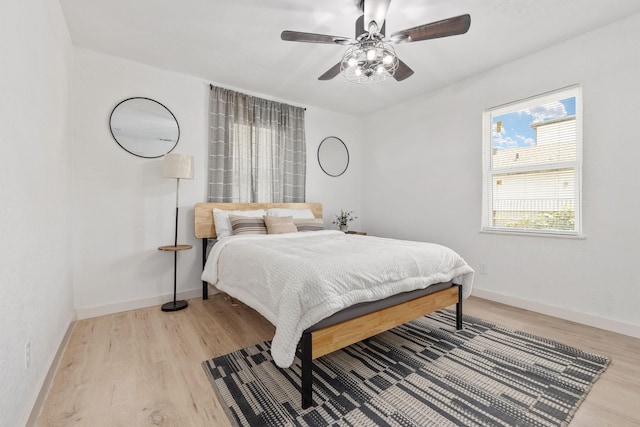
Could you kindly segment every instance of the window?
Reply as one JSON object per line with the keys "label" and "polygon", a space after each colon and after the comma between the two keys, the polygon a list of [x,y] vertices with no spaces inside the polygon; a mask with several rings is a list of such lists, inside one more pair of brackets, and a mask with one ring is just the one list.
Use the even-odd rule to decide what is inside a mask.
{"label": "window", "polygon": [[581,235],[581,127],[582,116],[581,92],[579,86],[561,90],[486,110],[483,117],[483,196],[482,231],[489,231],[565,235]]}

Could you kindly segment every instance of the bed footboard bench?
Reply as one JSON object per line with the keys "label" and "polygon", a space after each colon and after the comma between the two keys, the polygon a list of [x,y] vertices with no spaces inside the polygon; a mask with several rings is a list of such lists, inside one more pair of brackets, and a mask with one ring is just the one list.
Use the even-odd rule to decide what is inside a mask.
{"label": "bed footboard bench", "polygon": [[318,329],[310,328],[303,332],[298,351],[301,362],[301,381],[302,409],[312,406],[313,366],[313,360],[330,353],[433,312],[454,304],[456,305],[456,330],[462,329],[462,289],[461,285],[450,284],[450,287],[395,305],[372,312]]}

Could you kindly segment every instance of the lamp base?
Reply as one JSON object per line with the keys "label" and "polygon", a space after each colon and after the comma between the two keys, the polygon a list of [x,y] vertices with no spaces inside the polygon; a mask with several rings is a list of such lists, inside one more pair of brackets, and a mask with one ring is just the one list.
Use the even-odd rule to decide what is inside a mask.
{"label": "lamp base", "polygon": [[181,301],[173,301],[166,303],[161,306],[161,310],[167,312],[172,312],[181,310],[187,307],[188,305],[187,301],[183,300],[179,300]]}

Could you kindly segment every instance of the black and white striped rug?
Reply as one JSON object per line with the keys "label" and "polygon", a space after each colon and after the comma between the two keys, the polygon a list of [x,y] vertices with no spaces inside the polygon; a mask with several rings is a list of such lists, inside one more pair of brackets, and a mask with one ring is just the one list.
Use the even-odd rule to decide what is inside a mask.
{"label": "black and white striped rug", "polygon": [[609,359],[526,333],[514,331],[476,318],[465,316],[463,330],[455,331],[455,311],[442,310],[315,360],[313,394],[314,406],[306,410],[301,409],[299,359],[288,369],[280,369],[273,363],[269,350],[270,342],[265,342],[203,362],[203,366],[232,423],[243,426],[494,426],[566,426],[593,384],[609,364]]}

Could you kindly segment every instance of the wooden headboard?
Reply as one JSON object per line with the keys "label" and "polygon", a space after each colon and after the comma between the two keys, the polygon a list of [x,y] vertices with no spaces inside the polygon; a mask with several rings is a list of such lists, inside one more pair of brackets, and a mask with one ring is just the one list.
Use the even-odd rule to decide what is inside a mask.
{"label": "wooden headboard", "polygon": [[300,209],[310,209],[316,218],[322,218],[322,203],[197,203],[194,209],[194,224],[195,236],[198,238],[215,238],[216,234],[213,215],[213,209],[216,208],[226,210],[248,210],[277,208]]}

